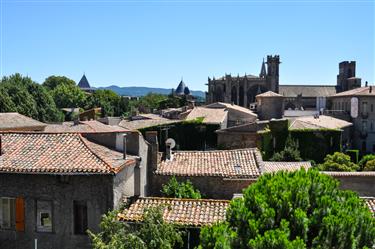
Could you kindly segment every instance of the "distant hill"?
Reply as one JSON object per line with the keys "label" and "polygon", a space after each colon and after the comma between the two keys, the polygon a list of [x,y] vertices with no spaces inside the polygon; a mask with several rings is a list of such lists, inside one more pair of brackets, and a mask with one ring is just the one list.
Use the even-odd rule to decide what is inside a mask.
{"label": "distant hill", "polygon": [[[152,93],[163,94],[167,95],[171,93],[172,89],[161,88],[141,87],[120,87],[113,85],[106,87],[99,87],[99,89],[106,89],[111,90],[115,92],[120,95],[131,96],[138,97],[147,95],[148,93]],[[194,96],[200,97],[201,98],[205,98],[205,93],[202,91],[197,91],[191,90],[191,94]]]}

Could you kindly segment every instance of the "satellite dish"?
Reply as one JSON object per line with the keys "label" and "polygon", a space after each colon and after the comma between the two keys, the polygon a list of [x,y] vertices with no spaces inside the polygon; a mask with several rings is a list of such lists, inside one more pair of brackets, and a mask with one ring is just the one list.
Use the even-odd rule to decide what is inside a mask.
{"label": "satellite dish", "polygon": [[170,144],[170,148],[173,149],[176,145],[176,143],[174,139],[173,138],[169,138],[166,140],[166,144]]}

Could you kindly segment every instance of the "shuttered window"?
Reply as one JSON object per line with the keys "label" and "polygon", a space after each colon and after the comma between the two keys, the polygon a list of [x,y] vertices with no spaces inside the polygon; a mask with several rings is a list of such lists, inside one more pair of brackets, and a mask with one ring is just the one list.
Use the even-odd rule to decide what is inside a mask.
{"label": "shuttered window", "polygon": [[17,198],[16,199],[16,218],[15,216],[16,231],[21,231],[21,232],[25,231],[25,206],[24,199],[20,197],[19,197]]}

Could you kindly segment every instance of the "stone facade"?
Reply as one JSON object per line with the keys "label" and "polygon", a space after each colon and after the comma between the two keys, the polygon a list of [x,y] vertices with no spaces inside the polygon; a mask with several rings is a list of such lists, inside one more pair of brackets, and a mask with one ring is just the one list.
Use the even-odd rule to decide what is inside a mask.
{"label": "stone facade", "polygon": [[[256,181],[256,179],[226,179],[222,177],[210,176],[196,176],[192,177],[184,176],[176,176],[176,179],[180,182],[189,180],[198,189],[199,189],[204,198],[211,199],[232,199],[234,194],[238,193],[242,193],[242,190],[250,185]],[[161,196],[162,185],[168,183],[168,182],[172,176],[162,175],[156,175],[154,174],[152,178],[152,196]]]}
{"label": "stone facade", "polygon": [[278,55],[273,56],[269,55],[267,58],[267,73],[265,69],[265,62],[263,61],[260,76],[249,75],[233,77],[229,74],[221,78],[217,79],[213,78],[213,79],[208,78],[208,92],[206,95],[206,102],[209,103],[220,102],[233,103],[240,106],[246,107],[250,107],[250,104],[255,102],[255,97],[256,95],[270,90],[275,92],[279,92],[279,69],[280,59]]}
{"label": "stone facade", "polygon": [[[74,201],[81,201],[87,204],[87,228],[94,232],[98,232],[101,215],[105,213],[119,204],[121,198],[115,198],[115,192],[121,192],[119,183],[126,181],[126,179],[116,179],[116,177],[124,178],[126,173],[114,177],[110,175],[84,175],[68,176],[25,174],[2,174],[0,184],[0,196],[13,198],[20,197],[24,199],[25,207],[24,220],[25,228],[23,232],[12,229],[0,229],[0,248],[5,249],[15,249],[34,248],[35,239],[37,239],[38,249],[61,248],[91,248],[90,241],[87,235],[83,234],[75,234],[74,229],[74,216],[73,218]],[[42,232],[38,231],[37,226],[38,211],[36,206],[38,201],[49,201],[52,205],[52,232]]]}
{"label": "stone facade", "polygon": [[[329,100],[329,108],[326,114],[349,121],[353,123],[352,146],[353,148],[358,149],[364,154],[369,153],[375,153],[375,94],[372,86],[368,87],[365,87],[354,89],[355,93],[353,93],[350,91],[341,93],[330,97]],[[357,117],[352,117],[350,113],[351,113],[351,98],[357,98],[358,102],[358,113]]]}

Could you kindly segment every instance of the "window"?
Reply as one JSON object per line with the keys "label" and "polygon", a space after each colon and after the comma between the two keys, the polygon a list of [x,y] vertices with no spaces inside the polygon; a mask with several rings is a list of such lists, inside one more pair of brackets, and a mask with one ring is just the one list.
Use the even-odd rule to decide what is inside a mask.
{"label": "window", "polygon": [[74,201],[73,203],[74,223],[74,234],[86,234],[87,226],[87,219],[88,221],[87,214],[87,205],[86,201]]}
{"label": "window", "polygon": [[373,131],[373,121],[371,121],[370,126],[370,130]]}
{"label": "window", "polygon": [[2,197],[0,200],[0,226],[3,229],[15,229],[15,198],[13,198]]}
{"label": "window", "polygon": [[36,214],[37,216],[37,223],[36,221],[37,227],[37,231],[40,232],[52,232],[53,223],[52,214],[52,201],[43,201],[37,200],[36,206],[37,210]]}
{"label": "window", "polygon": [[367,131],[367,122],[368,121],[364,120],[362,122],[362,130],[365,134]]}
{"label": "window", "polygon": [[373,112],[373,104],[371,104],[371,112]]}
{"label": "window", "polygon": [[19,231],[24,231],[25,227],[24,220],[24,199],[20,197],[16,198],[2,197],[0,197],[0,228],[3,229],[9,229]]}
{"label": "window", "polygon": [[366,114],[367,112],[367,102],[362,102],[362,108],[363,106],[362,113]]}

